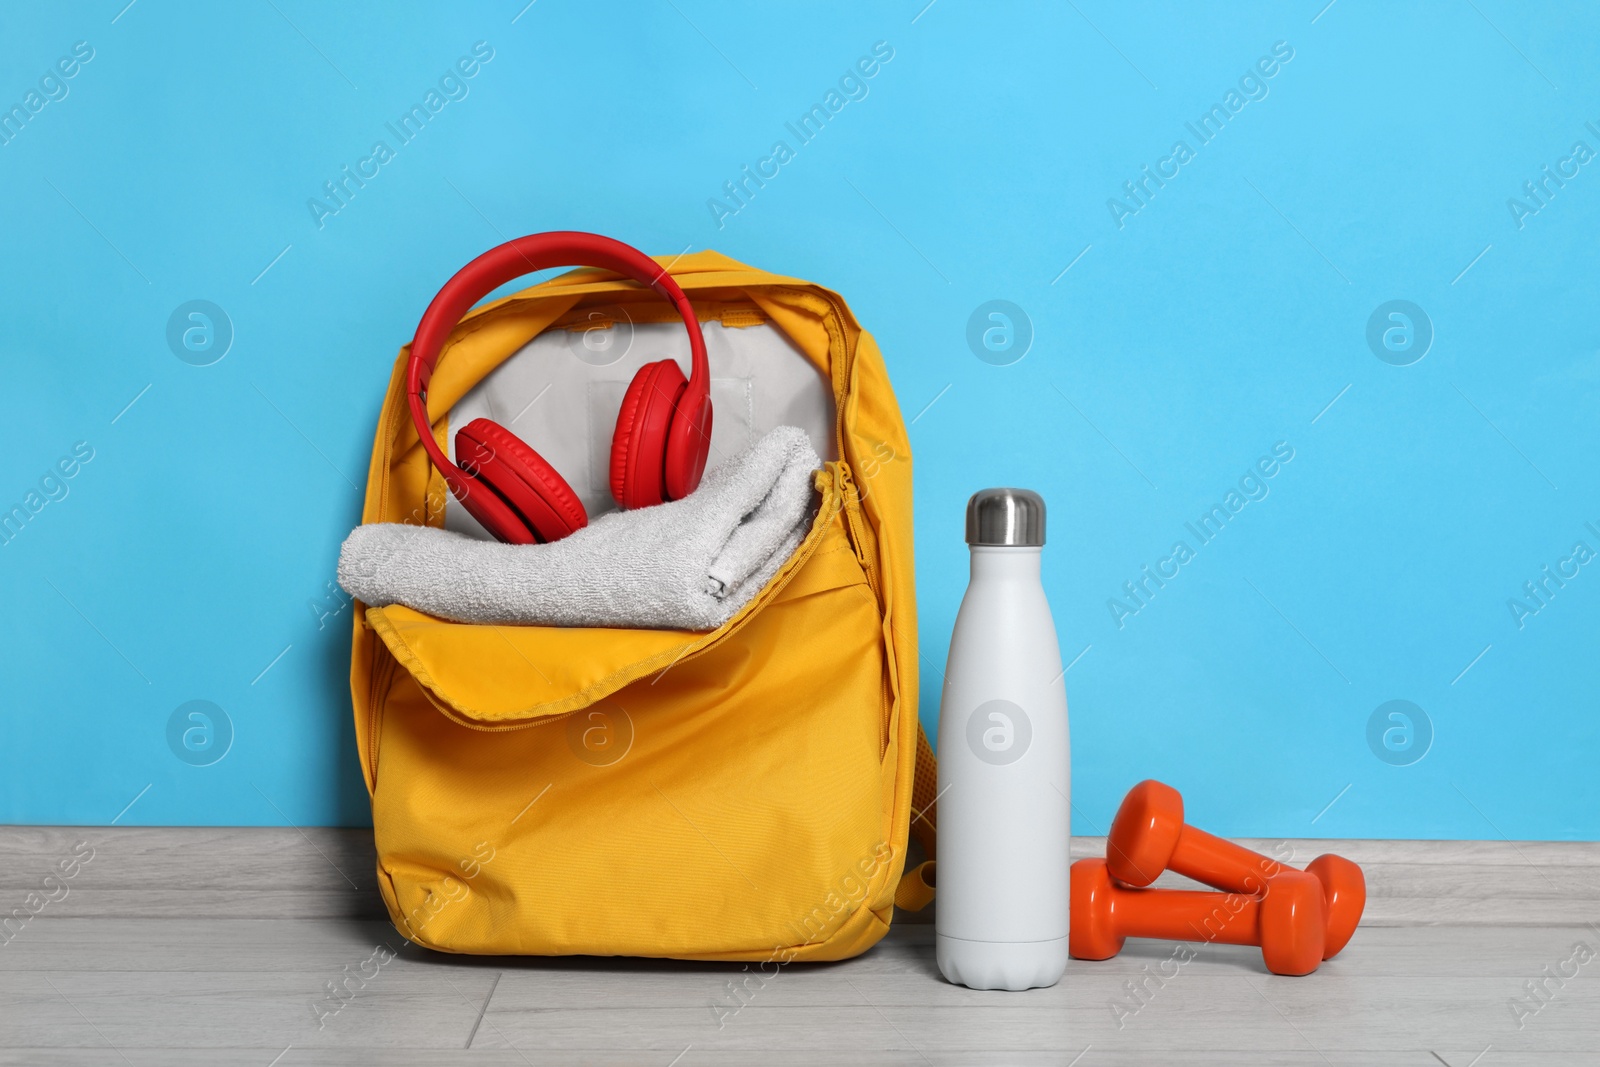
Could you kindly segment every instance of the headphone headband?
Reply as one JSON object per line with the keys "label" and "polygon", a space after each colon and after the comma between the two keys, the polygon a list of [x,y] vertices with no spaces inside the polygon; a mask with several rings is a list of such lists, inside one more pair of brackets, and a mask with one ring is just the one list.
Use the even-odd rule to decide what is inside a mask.
{"label": "headphone headband", "polygon": [[642,252],[624,243],[598,234],[575,231],[554,231],[517,238],[484,252],[459,270],[439,291],[422,316],[411,345],[406,384],[413,421],[426,453],[444,476],[450,489],[458,495],[468,489],[462,471],[451,463],[435,441],[426,407],[425,393],[446,340],[464,315],[481,299],[500,286],[529,273],[557,266],[578,266],[603,268],[647,286],[672,302],[685,322],[691,345],[692,367],[685,403],[709,396],[709,369],[703,334],[687,297],[667,271]]}

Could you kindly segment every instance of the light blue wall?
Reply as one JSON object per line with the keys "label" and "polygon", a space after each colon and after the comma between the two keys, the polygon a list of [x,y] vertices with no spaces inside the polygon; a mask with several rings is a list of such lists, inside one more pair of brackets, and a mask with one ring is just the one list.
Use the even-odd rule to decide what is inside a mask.
{"label": "light blue wall", "polygon": [[[966,578],[960,521],[967,494],[991,483],[1037,487],[1051,504],[1047,580],[1070,673],[1078,833],[1102,831],[1124,788],[1148,775],[1180,786],[1197,821],[1234,834],[1568,838],[1600,835],[1600,564],[1586,565],[1520,626],[1507,602],[1582,543],[1600,552],[1599,161],[1582,166],[1539,205],[1521,190],[1582,143],[1600,152],[1600,15],[1588,4],[1298,2],[1290,4],[937,3],[752,5],[700,0],[379,5],[101,1],[0,13],[0,104],[9,109],[82,40],[94,54],[0,150],[0,353],[10,401],[0,458],[0,503],[17,505],[75,445],[94,453],[0,551],[5,628],[0,820],[27,822],[354,824],[368,818],[348,719],[348,608],[328,591],[339,541],[356,519],[375,415],[392,358],[442,279],[503,236],[554,228],[595,229],[663,254],[704,247],[838,288],[883,345],[915,449],[924,721],[933,728],[945,644]],[[232,747],[210,767],[182,763],[167,742],[168,719],[189,700],[213,701],[232,721]],[[194,367],[168,348],[168,318],[191,299],[222,307],[235,335],[219,363]],[[979,359],[966,340],[973,311],[996,298],[1021,307],[1034,335],[1024,359],[1004,367]],[[1434,336],[1421,361],[1393,366],[1368,346],[1368,318],[1391,299],[1421,306]],[[409,145],[385,130],[481,40],[494,55]],[[1413,701],[1431,725],[1431,748],[1408,767],[1368,736],[1369,718],[1388,700]],[[807,145],[787,129],[879,41],[894,54]],[[1293,454],[1207,545],[1186,529],[1281,441]],[[320,226],[307,201],[382,138],[395,156]],[[1120,625],[1108,603],[1181,540],[1194,557]],[[707,203],[781,139],[794,155],[735,215]],[[1281,59],[1208,144],[1187,128],[1277,47]],[[1192,154],[1147,202],[1107,203],[1183,140]]]}

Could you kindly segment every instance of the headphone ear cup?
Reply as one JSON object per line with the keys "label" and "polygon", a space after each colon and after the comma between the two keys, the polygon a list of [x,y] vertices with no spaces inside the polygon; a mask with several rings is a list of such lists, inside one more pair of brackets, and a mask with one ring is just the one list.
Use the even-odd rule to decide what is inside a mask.
{"label": "headphone ear cup", "polygon": [[487,482],[479,479],[473,471],[462,468],[462,483],[458,486],[451,486],[452,491],[467,512],[500,542],[511,544],[533,544],[539,539],[524,521]]}
{"label": "headphone ear cup", "polygon": [[610,472],[611,491],[616,502],[625,510],[657,505],[666,501],[665,476],[669,435],[678,401],[686,389],[687,382],[675,360],[667,359],[645,365],[634,376],[624,397],[613,438]]}
{"label": "headphone ear cup", "polygon": [[[506,429],[482,417],[469,423],[457,433],[456,450],[459,465],[473,475],[476,485],[486,488],[499,498],[538,541],[548,543],[565,537],[587,525],[586,509],[568,483],[542,456]],[[502,536],[501,532],[490,527],[490,532],[512,543],[527,543]]]}
{"label": "headphone ear cup", "polygon": [[692,493],[700,483],[709,454],[713,412],[710,397],[703,397],[697,402],[691,400],[686,388],[678,402],[667,440],[664,470],[664,490],[667,500],[679,500]]}

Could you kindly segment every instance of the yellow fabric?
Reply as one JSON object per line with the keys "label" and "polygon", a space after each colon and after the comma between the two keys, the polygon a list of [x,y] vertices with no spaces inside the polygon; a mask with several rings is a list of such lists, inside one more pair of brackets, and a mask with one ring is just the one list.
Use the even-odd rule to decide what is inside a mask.
{"label": "yellow fabric", "polygon": [[[724,626],[709,632],[464,625],[395,607],[356,610],[351,680],[359,754],[372,800],[380,889],[399,931],[424,946],[467,953],[608,954],[791,962],[845,958],[867,949],[886,932],[903,872],[919,743],[909,444],[879,351],[836,294],[707,252],[662,262],[689,295],[702,319],[777,325],[832,382],[838,415],[838,459],[816,476],[822,507],[801,548],[755,600]],[[449,410],[467,390],[539,332],[581,320],[584,307],[625,305],[634,321],[669,321],[673,312],[653,293],[603,272],[583,269],[477,309],[453,332],[428,392],[435,435],[443,443]],[[406,410],[402,349],[389,384],[371,461],[363,521],[441,524],[446,488],[425,460]]]}
{"label": "yellow fabric", "polygon": [[920,725],[917,729],[911,831],[922,845],[929,861],[936,858],[937,765],[935,755]]}
{"label": "yellow fabric", "polygon": [[919,911],[931,903],[935,896],[934,882],[935,862],[928,859],[903,875],[895,895],[896,908],[907,911]]}

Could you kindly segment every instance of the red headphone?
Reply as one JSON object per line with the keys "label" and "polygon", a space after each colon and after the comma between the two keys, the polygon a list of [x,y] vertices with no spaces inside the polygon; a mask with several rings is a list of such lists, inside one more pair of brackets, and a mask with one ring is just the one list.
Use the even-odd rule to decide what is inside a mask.
{"label": "red headphone", "polygon": [[477,418],[458,431],[455,451],[462,465],[452,464],[434,438],[426,406],[426,390],[441,351],[453,328],[473,305],[496,288],[527,273],[558,266],[600,267],[645,284],[674,303],[689,333],[693,370],[687,382],[675,359],[647,363],[634,376],[624,396],[613,437],[610,461],[610,490],[620,507],[633,509],[683,498],[698,486],[707,460],[712,422],[708,363],[703,335],[687,297],[665,269],[638,250],[613,239],[590,233],[565,231],[528,235],[491,249],[467,264],[446,283],[425,311],[412,341],[406,385],[413,422],[427,455],[466,510],[500,541],[515,544],[556,541],[587,525],[587,514],[576,493],[554,467],[507,429],[488,419]]}

